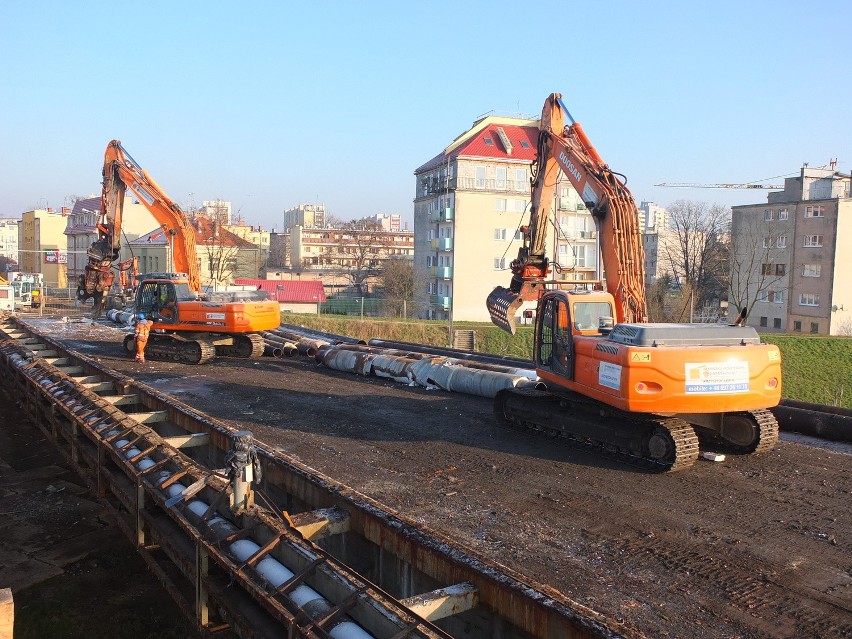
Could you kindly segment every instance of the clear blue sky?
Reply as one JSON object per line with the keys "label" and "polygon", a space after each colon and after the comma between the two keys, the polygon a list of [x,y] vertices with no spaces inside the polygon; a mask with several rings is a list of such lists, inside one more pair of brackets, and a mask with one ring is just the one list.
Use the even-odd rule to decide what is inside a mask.
{"label": "clear blue sky", "polygon": [[483,113],[537,115],[548,93],[559,91],[610,167],[625,174],[636,198],[666,204],[682,198],[731,205],[765,201],[765,191],[657,189],[658,182],[744,182],[796,173],[804,161],[818,167],[837,157],[840,171],[852,170],[850,62],[852,5],[845,1],[814,6],[786,0],[728,2],[637,1],[524,3],[516,2],[198,2],[11,2],[0,3],[0,216],[16,216],[33,207],[63,207],[69,196],[99,194],[103,151],[115,137],[181,207],[213,198],[229,199],[249,223],[280,227],[283,211],[300,203],[322,202],[333,215],[346,220],[382,211],[413,220],[414,169],[430,159]]}

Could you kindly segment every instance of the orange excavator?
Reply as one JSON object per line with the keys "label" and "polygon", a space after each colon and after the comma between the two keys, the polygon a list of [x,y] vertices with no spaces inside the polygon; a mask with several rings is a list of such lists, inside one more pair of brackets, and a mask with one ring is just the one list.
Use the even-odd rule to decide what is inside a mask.
{"label": "orange excavator", "polygon": [[[515,313],[525,301],[537,301],[534,355],[537,372],[548,390],[508,389],[495,397],[495,414],[500,422],[554,434],[663,472],[690,467],[699,456],[701,440],[735,453],[758,453],[772,448],[778,439],[778,423],[768,409],[778,404],[781,394],[781,359],[778,347],[762,343],[753,327],[744,325],[745,310],[733,325],[648,323],[645,293],[644,257],[636,204],[621,175],[612,171],[595,150],[579,123],[572,120],[559,94],[551,94],[544,105],[540,122],[537,157],[533,165],[532,196],[529,225],[522,227],[523,244],[511,266],[513,275],[509,288],[496,287],[486,301],[493,322],[508,332],[515,333]],[[576,188],[597,226],[606,290],[577,290],[546,278],[552,270],[545,252],[545,233],[550,220],[559,170]]]}
{"label": "orange excavator", "polygon": [[[125,192],[130,189],[149,211],[170,237],[173,264],[176,272],[146,274],[138,277],[132,313],[155,321],[145,352],[147,358],[201,364],[219,356],[258,358],[263,354],[264,342],[259,332],[277,328],[280,324],[280,310],[276,301],[221,302],[207,301],[202,294],[194,228],[181,209],[127,153],[117,139],[107,145],[104,162],[101,209],[97,226],[98,237],[87,251],[88,263],[78,286],[78,297],[94,299],[94,318],[100,314],[107,293],[114,282],[113,264],[119,257]],[[129,353],[136,353],[135,336],[127,335],[123,345]],[[133,268],[133,264],[123,263],[120,274]]]}

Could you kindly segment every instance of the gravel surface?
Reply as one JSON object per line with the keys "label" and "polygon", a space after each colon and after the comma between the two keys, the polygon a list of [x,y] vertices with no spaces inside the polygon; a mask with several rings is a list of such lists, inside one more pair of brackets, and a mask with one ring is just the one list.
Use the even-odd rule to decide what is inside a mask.
{"label": "gravel surface", "polygon": [[120,348],[122,332],[103,324],[38,321],[37,326],[70,346],[238,428],[251,430],[259,440],[540,583],[545,583],[621,624],[624,633],[657,637],[852,637],[852,455],[785,440],[762,456],[727,456],[724,462],[699,461],[693,468],[670,475],[650,474],[535,435],[496,427],[490,400],[418,388],[331,371],[305,359],[219,360],[201,367],[159,362],[135,363]]}

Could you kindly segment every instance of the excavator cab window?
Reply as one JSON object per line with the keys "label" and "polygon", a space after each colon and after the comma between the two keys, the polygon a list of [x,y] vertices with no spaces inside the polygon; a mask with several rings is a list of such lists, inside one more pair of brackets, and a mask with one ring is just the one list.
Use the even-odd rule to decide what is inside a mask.
{"label": "excavator cab window", "polygon": [[137,312],[144,313],[156,321],[177,322],[177,297],[174,284],[170,282],[144,282],[139,289],[138,297]]}
{"label": "excavator cab window", "polygon": [[574,360],[573,335],[570,314],[570,308],[566,299],[552,298],[545,301],[538,326],[538,334],[537,365],[543,368],[550,368],[556,373],[573,380]]}
{"label": "excavator cab window", "polygon": [[573,310],[574,328],[581,333],[592,332],[597,333],[599,330],[601,317],[607,317],[611,318],[615,313],[609,304],[605,302],[586,302],[580,301],[573,304]]}

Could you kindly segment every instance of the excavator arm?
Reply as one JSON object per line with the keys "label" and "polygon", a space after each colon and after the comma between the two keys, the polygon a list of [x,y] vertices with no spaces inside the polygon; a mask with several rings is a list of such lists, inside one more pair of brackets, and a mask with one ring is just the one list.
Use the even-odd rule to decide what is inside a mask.
{"label": "excavator arm", "polygon": [[102,274],[109,273],[112,262],[118,259],[125,192],[130,189],[161,225],[171,239],[173,264],[176,271],[187,273],[190,290],[196,293],[200,292],[201,286],[196,250],[196,238],[194,230],[180,207],[172,201],[146,171],[140,167],[124,149],[118,139],[109,143],[105,152],[100,218],[97,227],[98,237],[87,252],[89,259],[88,271]]}
{"label": "excavator arm", "polygon": [[[618,322],[647,322],[647,306],[644,281],[644,253],[638,223],[638,211],[632,195],[620,175],[613,172],[602,160],[578,122],[573,120],[561,100],[561,94],[555,93],[549,96],[543,108],[539,128],[537,155],[533,170],[530,223],[522,228],[523,242],[517,257],[510,266],[513,274],[509,288],[498,287],[488,296],[487,305],[493,322],[508,332],[515,333],[514,319],[516,311],[524,302],[537,300],[544,288],[545,278],[550,271],[545,246],[546,230],[553,217],[553,206],[559,170],[563,172],[579,194],[594,218],[597,228],[607,288],[616,300],[616,318]],[[569,126],[565,124],[566,115],[570,122]]]}

